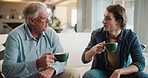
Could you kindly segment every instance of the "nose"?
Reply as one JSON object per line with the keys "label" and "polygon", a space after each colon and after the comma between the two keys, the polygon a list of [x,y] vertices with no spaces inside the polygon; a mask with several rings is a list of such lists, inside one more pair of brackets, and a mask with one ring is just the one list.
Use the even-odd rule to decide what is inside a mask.
{"label": "nose", "polygon": [[105,24],[106,22],[105,18],[104,20],[103,18],[102,23]]}
{"label": "nose", "polygon": [[47,23],[51,22],[50,21],[47,17],[46,22]]}

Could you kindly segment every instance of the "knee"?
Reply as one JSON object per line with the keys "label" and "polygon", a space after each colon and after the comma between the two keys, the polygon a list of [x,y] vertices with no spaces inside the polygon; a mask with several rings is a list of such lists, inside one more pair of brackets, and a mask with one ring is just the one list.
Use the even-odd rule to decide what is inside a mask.
{"label": "knee", "polygon": [[67,78],[80,78],[80,74],[77,70],[73,69],[65,69],[65,71],[63,71],[67,74]]}
{"label": "knee", "polygon": [[83,76],[83,78],[97,78],[95,74],[94,74],[92,70],[90,70],[86,72]]}
{"label": "knee", "polygon": [[135,78],[148,78],[148,74],[145,73],[141,71],[138,72],[133,74],[137,77]]}

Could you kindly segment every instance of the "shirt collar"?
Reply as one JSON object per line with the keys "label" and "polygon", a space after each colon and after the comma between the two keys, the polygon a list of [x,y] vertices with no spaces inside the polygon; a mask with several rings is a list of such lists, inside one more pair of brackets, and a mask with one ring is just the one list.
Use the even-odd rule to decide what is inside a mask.
{"label": "shirt collar", "polygon": [[[26,37],[26,40],[31,40],[32,39],[36,40],[32,35],[29,28],[27,24],[25,24]],[[40,36],[40,38],[45,36],[45,32],[42,32]]]}
{"label": "shirt collar", "polygon": [[124,40],[124,30],[121,30],[120,37],[119,35],[119,40],[122,41]]}
{"label": "shirt collar", "polygon": [[[122,41],[124,40],[124,30],[121,30],[120,37],[119,35],[119,40]],[[106,32],[106,38],[109,39],[108,32]]]}

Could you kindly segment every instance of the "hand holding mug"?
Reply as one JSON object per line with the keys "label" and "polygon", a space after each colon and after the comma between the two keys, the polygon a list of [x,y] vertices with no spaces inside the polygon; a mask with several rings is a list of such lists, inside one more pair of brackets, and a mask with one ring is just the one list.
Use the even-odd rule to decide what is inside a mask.
{"label": "hand holding mug", "polygon": [[61,53],[57,53],[53,54],[55,55],[55,61],[64,62],[66,62],[68,60],[69,54],[70,53],[66,53],[62,52]]}
{"label": "hand holding mug", "polygon": [[45,53],[42,57],[36,60],[37,69],[38,68],[47,68],[49,65],[54,64],[54,60],[55,58],[54,54],[50,53]]}
{"label": "hand holding mug", "polygon": [[102,42],[96,45],[92,48],[92,50],[95,54],[99,54],[103,52],[104,52],[104,47],[105,41]]}
{"label": "hand holding mug", "polygon": [[106,50],[109,52],[116,52],[116,51],[118,47],[118,43],[114,42],[115,43],[105,43],[105,45],[104,45]]}
{"label": "hand holding mug", "polygon": [[89,62],[93,59],[92,58],[95,54],[99,54],[103,52],[104,52],[104,47],[105,41],[102,42],[98,44],[97,44],[90,49],[90,50],[85,53],[85,59],[88,63]]}

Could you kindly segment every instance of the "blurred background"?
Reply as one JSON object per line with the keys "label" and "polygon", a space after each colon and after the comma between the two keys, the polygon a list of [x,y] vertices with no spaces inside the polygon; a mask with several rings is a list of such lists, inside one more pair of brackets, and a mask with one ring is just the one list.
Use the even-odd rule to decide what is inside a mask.
{"label": "blurred background", "polygon": [[24,19],[24,17],[22,13],[23,9],[26,5],[29,2],[33,1],[37,1],[42,2],[48,5],[48,11],[50,15],[50,22],[49,26],[53,28],[58,33],[89,33],[96,29],[103,27],[102,21],[104,17],[104,13],[106,9],[107,6],[114,4],[119,4],[126,8],[126,11],[128,19],[127,25],[127,29],[130,29],[138,33],[139,36],[142,43],[148,45],[148,34],[147,36],[148,30],[148,21],[147,23],[148,17],[148,0],[0,0],[0,34],[7,34],[13,29],[21,24],[25,22]]}

